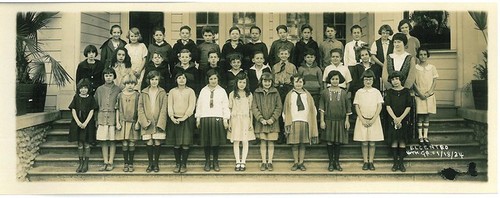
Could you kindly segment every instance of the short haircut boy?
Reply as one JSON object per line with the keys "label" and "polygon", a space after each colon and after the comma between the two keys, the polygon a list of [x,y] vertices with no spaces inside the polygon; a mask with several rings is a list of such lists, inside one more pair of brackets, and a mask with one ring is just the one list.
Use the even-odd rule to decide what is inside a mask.
{"label": "short haircut boy", "polygon": [[316,56],[316,52],[312,49],[310,48],[306,48],[304,53],[304,57],[305,56],[309,55]]}
{"label": "short haircut boy", "polygon": [[255,25],[250,28],[250,33],[253,29],[257,29],[259,32],[260,34],[262,32],[260,28],[257,26]]}
{"label": "short haircut boy", "polygon": [[208,55],[209,58],[211,54],[216,54],[218,58],[219,56],[220,58],[220,55],[218,51],[214,49],[212,49],[208,52],[207,56]]}
{"label": "short haircut boy", "polygon": [[181,31],[185,29],[189,31],[190,32],[191,32],[191,28],[189,26],[185,25],[181,27],[180,30]]}
{"label": "short haircut boy", "polygon": [[227,58],[228,58],[229,62],[231,62],[235,60],[240,60],[241,62],[242,58],[242,55],[239,53],[231,53],[233,54],[229,54]]}
{"label": "short haircut boy", "polygon": [[276,31],[279,32],[280,29],[282,29],[286,31],[284,32],[288,32],[288,29],[286,25],[279,25],[276,27]]}
{"label": "short haircut boy", "polygon": [[331,28],[335,30],[336,30],[336,28],[334,24],[330,23],[328,23],[325,27],[325,32],[327,28]]}
{"label": "short haircut boy", "polygon": [[352,34],[354,29],[360,29],[360,32],[362,32],[362,27],[356,24],[354,25],[350,28],[351,35]]}
{"label": "short haircut boy", "polygon": [[157,26],[153,28],[153,33],[156,33],[154,32],[159,31],[163,34],[165,34],[165,28],[161,26]]}
{"label": "short haircut boy", "polygon": [[98,52],[97,48],[93,45],[90,45],[86,46],[83,53],[86,58],[88,55],[88,53],[93,52],[95,53],[95,56],[98,56]]}
{"label": "short haircut boy", "polygon": [[213,30],[211,30],[213,29],[208,26],[204,26],[202,29],[202,34],[206,33],[210,33],[214,34]]}
{"label": "short haircut boy", "polygon": [[183,49],[178,53],[178,57],[180,57],[182,53],[188,53],[190,58],[191,56],[191,52],[187,49]]}
{"label": "short haircut boy", "polygon": [[301,27],[301,32],[302,32],[306,29],[310,29],[308,30],[313,31],[312,25],[311,27],[309,24],[306,24]]}
{"label": "short haircut boy", "polygon": [[258,50],[254,52],[252,57],[254,57],[258,54],[260,54],[264,55],[264,53],[262,51]]}
{"label": "short haircut boy", "polygon": [[343,55],[343,50],[338,48],[335,48],[330,51],[330,55],[332,55],[334,53],[338,53],[342,59]]}

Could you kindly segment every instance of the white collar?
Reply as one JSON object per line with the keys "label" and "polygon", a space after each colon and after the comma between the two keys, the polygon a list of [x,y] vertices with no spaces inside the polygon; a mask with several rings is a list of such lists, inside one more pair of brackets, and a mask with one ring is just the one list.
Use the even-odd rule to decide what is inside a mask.
{"label": "white collar", "polygon": [[251,39],[250,42],[250,43],[254,44],[261,43],[263,42],[260,40],[255,41],[257,42],[253,42]]}
{"label": "white collar", "polygon": [[[270,65],[269,67],[266,63],[265,65],[263,65],[260,71],[264,70],[266,68],[272,69],[270,67]],[[256,70],[257,72],[257,68],[255,67],[255,63],[250,69]]]}
{"label": "white collar", "polygon": [[397,55],[396,53],[392,53],[388,55],[392,58],[401,57],[406,57],[407,55],[411,55],[409,53],[405,51],[403,54],[399,55]]}
{"label": "white collar", "polygon": [[370,93],[375,91],[379,91],[378,90],[372,87],[373,88],[371,88],[367,90],[363,88],[365,87],[358,89],[361,90],[364,92]]}
{"label": "white collar", "polygon": [[432,70],[432,66],[433,65],[429,64],[426,66],[425,67],[418,64],[416,65],[416,69],[418,69],[420,71],[427,70],[428,71]]}

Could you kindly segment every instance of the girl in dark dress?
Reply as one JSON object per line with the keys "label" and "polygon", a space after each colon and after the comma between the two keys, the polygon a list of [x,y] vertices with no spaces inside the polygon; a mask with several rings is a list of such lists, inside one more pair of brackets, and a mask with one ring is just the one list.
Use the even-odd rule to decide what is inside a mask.
{"label": "girl in dark dress", "polygon": [[98,108],[97,104],[93,96],[89,94],[91,81],[87,79],[83,79],[78,82],[77,87],[77,92],[69,106],[69,109],[71,109],[72,115],[72,119],[69,132],[68,141],[71,142],[78,141],[78,147],[79,165],[75,172],[79,173],[83,173],[87,172],[88,168],[88,164],[90,152],[90,143],[95,140],[96,126],[93,118],[94,110]]}
{"label": "girl in dark dress", "polygon": [[79,81],[87,77],[90,83],[89,92],[90,95],[93,95],[98,87],[104,84],[103,76],[102,72],[104,68],[104,66],[100,60],[95,59],[98,55],[97,48],[93,45],[89,45],[85,47],[83,55],[87,58],[85,60],[79,63],[77,68],[76,75],[76,82],[81,82]]}
{"label": "girl in dark dress", "polygon": [[393,156],[393,162],[392,171],[400,170],[405,173],[406,169],[403,163],[403,159],[405,156],[406,149],[405,148],[407,143],[409,139],[409,113],[411,108],[411,104],[412,98],[409,89],[402,86],[402,76],[400,72],[394,71],[389,77],[389,81],[393,85],[392,89],[387,90],[386,93],[385,99],[384,99],[388,114],[390,117],[391,122],[387,128],[387,135],[388,141],[391,145]]}

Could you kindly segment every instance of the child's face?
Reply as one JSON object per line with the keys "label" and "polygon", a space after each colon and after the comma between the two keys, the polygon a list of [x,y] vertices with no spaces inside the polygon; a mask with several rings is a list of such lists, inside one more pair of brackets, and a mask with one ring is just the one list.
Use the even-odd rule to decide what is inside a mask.
{"label": "child's face", "polygon": [[330,80],[330,84],[334,87],[335,87],[339,86],[340,78],[338,75],[333,76]]}
{"label": "child's face", "polygon": [[211,66],[217,66],[217,64],[219,60],[219,58],[217,54],[216,53],[213,53],[209,54],[208,58],[208,62],[209,62]]}
{"label": "child's face", "polygon": [[254,41],[254,42],[259,40],[261,32],[260,34],[260,31],[257,29],[252,29],[250,33],[251,40]]}
{"label": "child's face", "polygon": [[334,39],[335,37],[336,32],[334,28],[328,27],[326,27],[325,33],[326,37],[330,39]]}
{"label": "child's face", "polygon": [[263,88],[265,89],[269,89],[272,85],[272,80],[263,80],[262,83]]}
{"label": "child's face", "polygon": [[289,53],[288,50],[280,50],[279,53],[279,57],[281,61],[287,61],[289,57]]}
{"label": "child's face", "polygon": [[156,76],[154,77],[149,80],[150,82],[150,86],[153,87],[158,87],[159,81],[159,76]]}
{"label": "child's face", "polygon": [[190,53],[180,53],[179,58],[179,60],[183,66],[184,65],[189,64],[189,62],[191,59]]}
{"label": "child's face", "polygon": [[114,74],[110,74],[112,73],[108,74],[104,74],[104,77],[105,83],[109,84],[113,83],[114,78]]}
{"label": "child's face", "polygon": [[230,62],[230,66],[231,65],[233,69],[238,70],[236,69],[240,69],[241,65],[241,60],[235,59],[237,60],[233,60]]}
{"label": "child's face", "polygon": [[125,90],[129,91],[129,92],[133,91],[136,84],[134,83],[125,83]]}
{"label": "child's face", "polygon": [[311,37],[311,30],[309,28],[305,28],[302,32],[302,36],[304,40],[309,40]]}
{"label": "child's face", "polygon": [[125,51],[121,50],[120,49],[117,53],[117,61],[121,63],[122,62],[125,60],[125,55],[126,57]]}
{"label": "child's face", "polygon": [[118,40],[119,38],[120,40],[121,32],[120,28],[116,27],[114,29],[113,27],[111,34],[112,32],[111,36],[112,34],[112,39]]}
{"label": "child's face", "polygon": [[395,49],[404,50],[404,45],[403,41],[399,40],[394,40],[393,43]]}
{"label": "child's face", "polygon": [[214,38],[214,37],[213,33],[209,32],[205,32],[204,34],[203,32],[203,37],[205,42],[210,43],[212,43]]}
{"label": "child's face", "polygon": [[339,53],[337,52],[333,52],[331,55],[331,60],[332,64],[337,65],[339,65],[341,60],[341,57]]}
{"label": "child's face", "polygon": [[244,79],[242,80],[238,80],[237,84],[238,90],[244,90],[246,88],[247,84],[246,80]]}
{"label": "child's face", "polygon": [[420,50],[419,53],[419,57],[418,57],[421,63],[422,62],[426,62],[428,58],[428,54],[427,51],[423,50]]}
{"label": "child's face", "polygon": [[87,53],[87,58],[91,60],[94,60],[96,56],[96,52],[90,51]]}
{"label": "child's face", "polygon": [[315,60],[315,56],[313,55],[306,55],[304,58],[306,62],[308,65],[312,65],[313,64]]}
{"label": "child's face", "polygon": [[372,87],[373,83],[373,77],[364,77],[363,80],[364,86],[368,88]]}
{"label": "child's face", "polygon": [[156,54],[153,54],[152,60],[153,62],[156,66],[160,65],[163,61],[163,59],[161,55],[154,53]]}
{"label": "child's face", "polygon": [[284,29],[280,29],[279,28],[278,33],[280,40],[285,41],[286,41],[288,36],[288,32]]}
{"label": "child's face", "polygon": [[259,54],[255,54],[252,60],[252,61],[255,65],[262,66],[265,60],[264,59],[264,55],[260,53]]}
{"label": "child's face", "polygon": [[159,43],[163,41],[164,39],[164,34],[160,31],[155,31],[154,36],[155,42]]}
{"label": "child's face", "polygon": [[210,87],[214,87],[218,85],[218,79],[217,75],[211,75],[209,78],[209,85]]}
{"label": "child's face", "polygon": [[302,78],[294,78],[293,83],[294,89],[299,90],[303,88],[304,82]]}
{"label": "child's face", "polygon": [[176,81],[179,87],[180,86],[185,86],[187,81],[187,80],[185,75],[181,75],[177,77]]}
{"label": "child's face", "polygon": [[89,87],[84,86],[79,89],[80,94],[84,95],[88,94],[89,89],[87,88]]}
{"label": "child's face", "polygon": [[401,33],[405,33],[403,34],[408,35],[410,30],[409,25],[407,23],[403,24],[401,27],[400,25]]}
{"label": "child's face", "polygon": [[400,77],[395,77],[391,79],[391,83],[393,87],[397,87],[401,86],[401,82],[399,78]]}
{"label": "child's face", "polygon": [[183,40],[189,40],[190,36],[191,36],[190,31],[186,29],[182,29],[180,32],[180,38]]}
{"label": "child's face", "polygon": [[357,41],[360,40],[361,36],[362,32],[361,34],[361,29],[357,28],[355,28],[354,30],[353,28],[352,34],[353,40]]}
{"label": "child's face", "polygon": [[133,33],[134,32],[129,32],[130,34],[129,33],[129,38],[131,43],[137,43],[139,38],[139,36],[138,35]]}
{"label": "child's face", "polygon": [[370,56],[368,51],[366,50],[361,50],[360,53],[361,58],[363,63],[366,63],[370,61]]}
{"label": "child's face", "polygon": [[230,39],[233,41],[238,41],[240,37],[240,32],[237,30],[232,30],[230,33]]}
{"label": "child's face", "polygon": [[389,36],[390,36],[390,32],[384,29],[381,31],[381,36],[382,40],[388,40]]}

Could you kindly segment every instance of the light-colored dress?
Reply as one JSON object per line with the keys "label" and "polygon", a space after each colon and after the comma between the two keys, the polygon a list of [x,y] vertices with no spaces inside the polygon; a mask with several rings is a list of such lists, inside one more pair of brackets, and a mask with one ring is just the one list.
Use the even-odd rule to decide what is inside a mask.
{"label": "light-colored dress", "polygon": [[384,140],[380,116],[378,116],[372,126],[368,127],[363,126],[359,116],[363,116],[365,118],[370,118],[374,117],[377,109],[377,105],[384,102],[381,94],[378,90],[374,88],[366,89],[362,88],[357,91],[353,103],[355,105],[359,105],[361,113],[358,117],[356,121],[353,140],[356,141],[380,141]]}
{"label": "light-colored dress", "polygon": [[139,43],[136,45],[129,44],[125,45],[125,47],[128,51],[129,56],[131,57],[131,61],[132,65],[131,67],[132,71],[141,71],[140,75],[138,78],[138,82],[136,86],[135,87],[136,90],[140,90],[142,82],[142,80],[144,76],[144,71],[145,63],[144,61],[144,65],[140,65],[143,63],[143,59],[145,61],[148,54],[148,50],[144,43]]}
{"label": "light-colored dress", "polygon": [[231,140],[231,142],[236,141],[245,141],[254,140],[255,136],[250,113],[251,112],[251,108],[253,97],[251,93],[248,97],[244,94],[240,95],[240,98],[234,98],[234,92],[229,93],[229,107],[231,111],[231,116],[230,121],[231,131],[228,131],[227,135],[227,139]]}
{"label": "light-colored dress", "polygon": [[[416,80],[415,85],[422,94],[426,92],[431,89],[434,79],[439,77],[435,66],[430,64],[424,67],[417,64],[415,68],[416,68]],[[433,95],[424,100],[420,99],[419,97],[415,97],[416,99],[416,104],[417,114],[436,114],[436,99],[435,95]]]}

